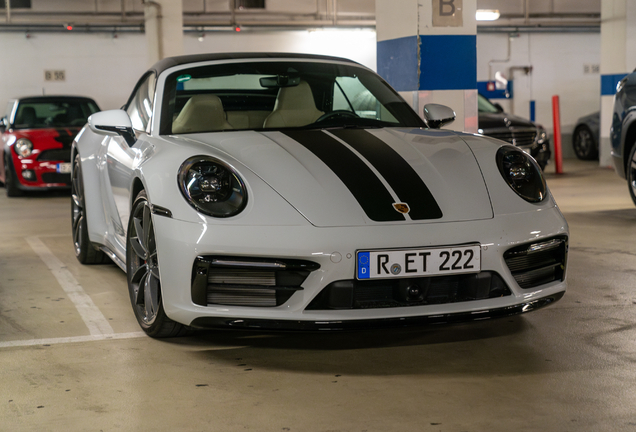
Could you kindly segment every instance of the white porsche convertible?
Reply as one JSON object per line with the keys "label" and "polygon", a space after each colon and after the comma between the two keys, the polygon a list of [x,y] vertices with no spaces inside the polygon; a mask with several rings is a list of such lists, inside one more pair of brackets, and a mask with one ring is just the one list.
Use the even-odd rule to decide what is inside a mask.
{"label": "white porsche convertible", "polygon": [[456,117],[448,106],[426,105],[423,121],[388,84],[372,71],[352,61],[332,57],[286,54],[216,54],[165,58],[143,75],[123,109],[94,113],[75,140],[72,151],[72,225],[76,257],[85,265],[113,261],[126,272],[132,306],[141,327],[152,337],[180,336],[192,328],[234,327],[291,330],[328,330],[467,321],[529,312],[559,300],[565,292],[568,228],[533,157],[513,146],[491,138],[439,129]]}

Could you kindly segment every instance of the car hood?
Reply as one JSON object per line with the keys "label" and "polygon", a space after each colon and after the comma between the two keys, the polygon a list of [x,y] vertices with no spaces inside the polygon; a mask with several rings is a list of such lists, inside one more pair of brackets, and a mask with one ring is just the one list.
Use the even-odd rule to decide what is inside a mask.
{"label": "car hood", "polygon": [[80,127],[69,127],[65,128],[60,127],[56,128],[44,128],[22,129],[15,129],[10,132],[18,139],[21,138],[28,138],[34,145],[37,148],[40,143],[48,143],[56,147],[68,148],[70,150],[74,138],[80,130]]}
{"label": "car hood", "polygon": [[479,112],[478,117],[479,129],[486,131],[490,129],[495,129],[515,127],[537,127],[534,123],[526,119],[505,113],[493,113]]}
{"label": "car hood", "polygon": [[237,160],[263,180],[315,226],[355,226],[379,224],[436,223],[493,218],[493,213],[487,189],[481,171],[471,150],[458,133],[450,131],[438,131],[395,129],[335,129],[331,130],[306,130],[259,132],[253,131],[186,135],[177,139],[211,146]]}

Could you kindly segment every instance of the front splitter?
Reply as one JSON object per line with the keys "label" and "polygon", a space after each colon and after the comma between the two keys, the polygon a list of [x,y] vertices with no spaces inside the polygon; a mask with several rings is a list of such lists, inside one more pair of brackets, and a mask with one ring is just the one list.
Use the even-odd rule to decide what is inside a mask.
{"label": "front splitter", "polygon": [[320,321],[298,320],[279,320],[221,317],[202,317],[194,319],[189,326],[200,329],[229,328],[252,330],[299,331],[334,331],[380,329],[387,328],[419,326],[453,324],[507,317],[537,310],[553,303],[562,298],[564,291],[555,294],[519,304],[506,307],[467,312],[409,317],[357,320]]}

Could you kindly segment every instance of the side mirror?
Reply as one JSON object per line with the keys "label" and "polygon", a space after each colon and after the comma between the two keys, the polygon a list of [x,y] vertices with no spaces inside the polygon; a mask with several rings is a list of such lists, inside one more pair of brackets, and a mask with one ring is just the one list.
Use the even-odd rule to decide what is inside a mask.
{"label": "side mirror", "polygon": [[456,119],[456,115],[454,111],[447,106],[439,104],[426,104],[423,109],[424,119],[429,128],[438,129],[444,125],[452,122]]}
{"label": "side mirror", "polygon": [[94,132],[101,135],[112,136],[122,136],[129,146],[135,145],[136,138],[130,118],[126,112],[122,110],[109,110],[92,114],[88,119],[89,128]]}
{"label": "side mirror", "polygon": [[1,119],[0,120],[0,133],[4,133],[8,127],[8,122],[6,117],[5,117]]}

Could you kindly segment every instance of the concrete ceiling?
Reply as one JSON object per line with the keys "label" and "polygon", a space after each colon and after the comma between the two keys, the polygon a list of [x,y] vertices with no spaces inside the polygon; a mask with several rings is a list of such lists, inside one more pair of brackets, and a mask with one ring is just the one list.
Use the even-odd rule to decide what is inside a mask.
{"label": "concrete ceiling", "polygon": [[600,31],[601,0],[477,0],[477,9],[498,9],[501,15],[499,20],[489,23],[483,22],[478,25],[480,31],[512,29],[517,28],[522,31],[571,30],[575,29],[593,31]]}
{"label": "concrete ceiling", "polygon": [[[265,0],[266,8],[259,10],[241,10],[232,8],[235,0],[183,0],[184,26],[186,31],[204,27],[228,27],[237,26],[273,28],[359,27],[375,27],[375,0]],[[0,31],[65,31],[66,25],[72,24],[75,30],[90,31],[142,31],[144,22],[144,9],[143,0],[31,0],[31,8],[4,8],[4,0],[0,0]],[[498,9],[502,16],[498,21],[478,23],[478,31],[536,31],[575,30],[599,31],[601,0],[477,0],[477,9]]]}

